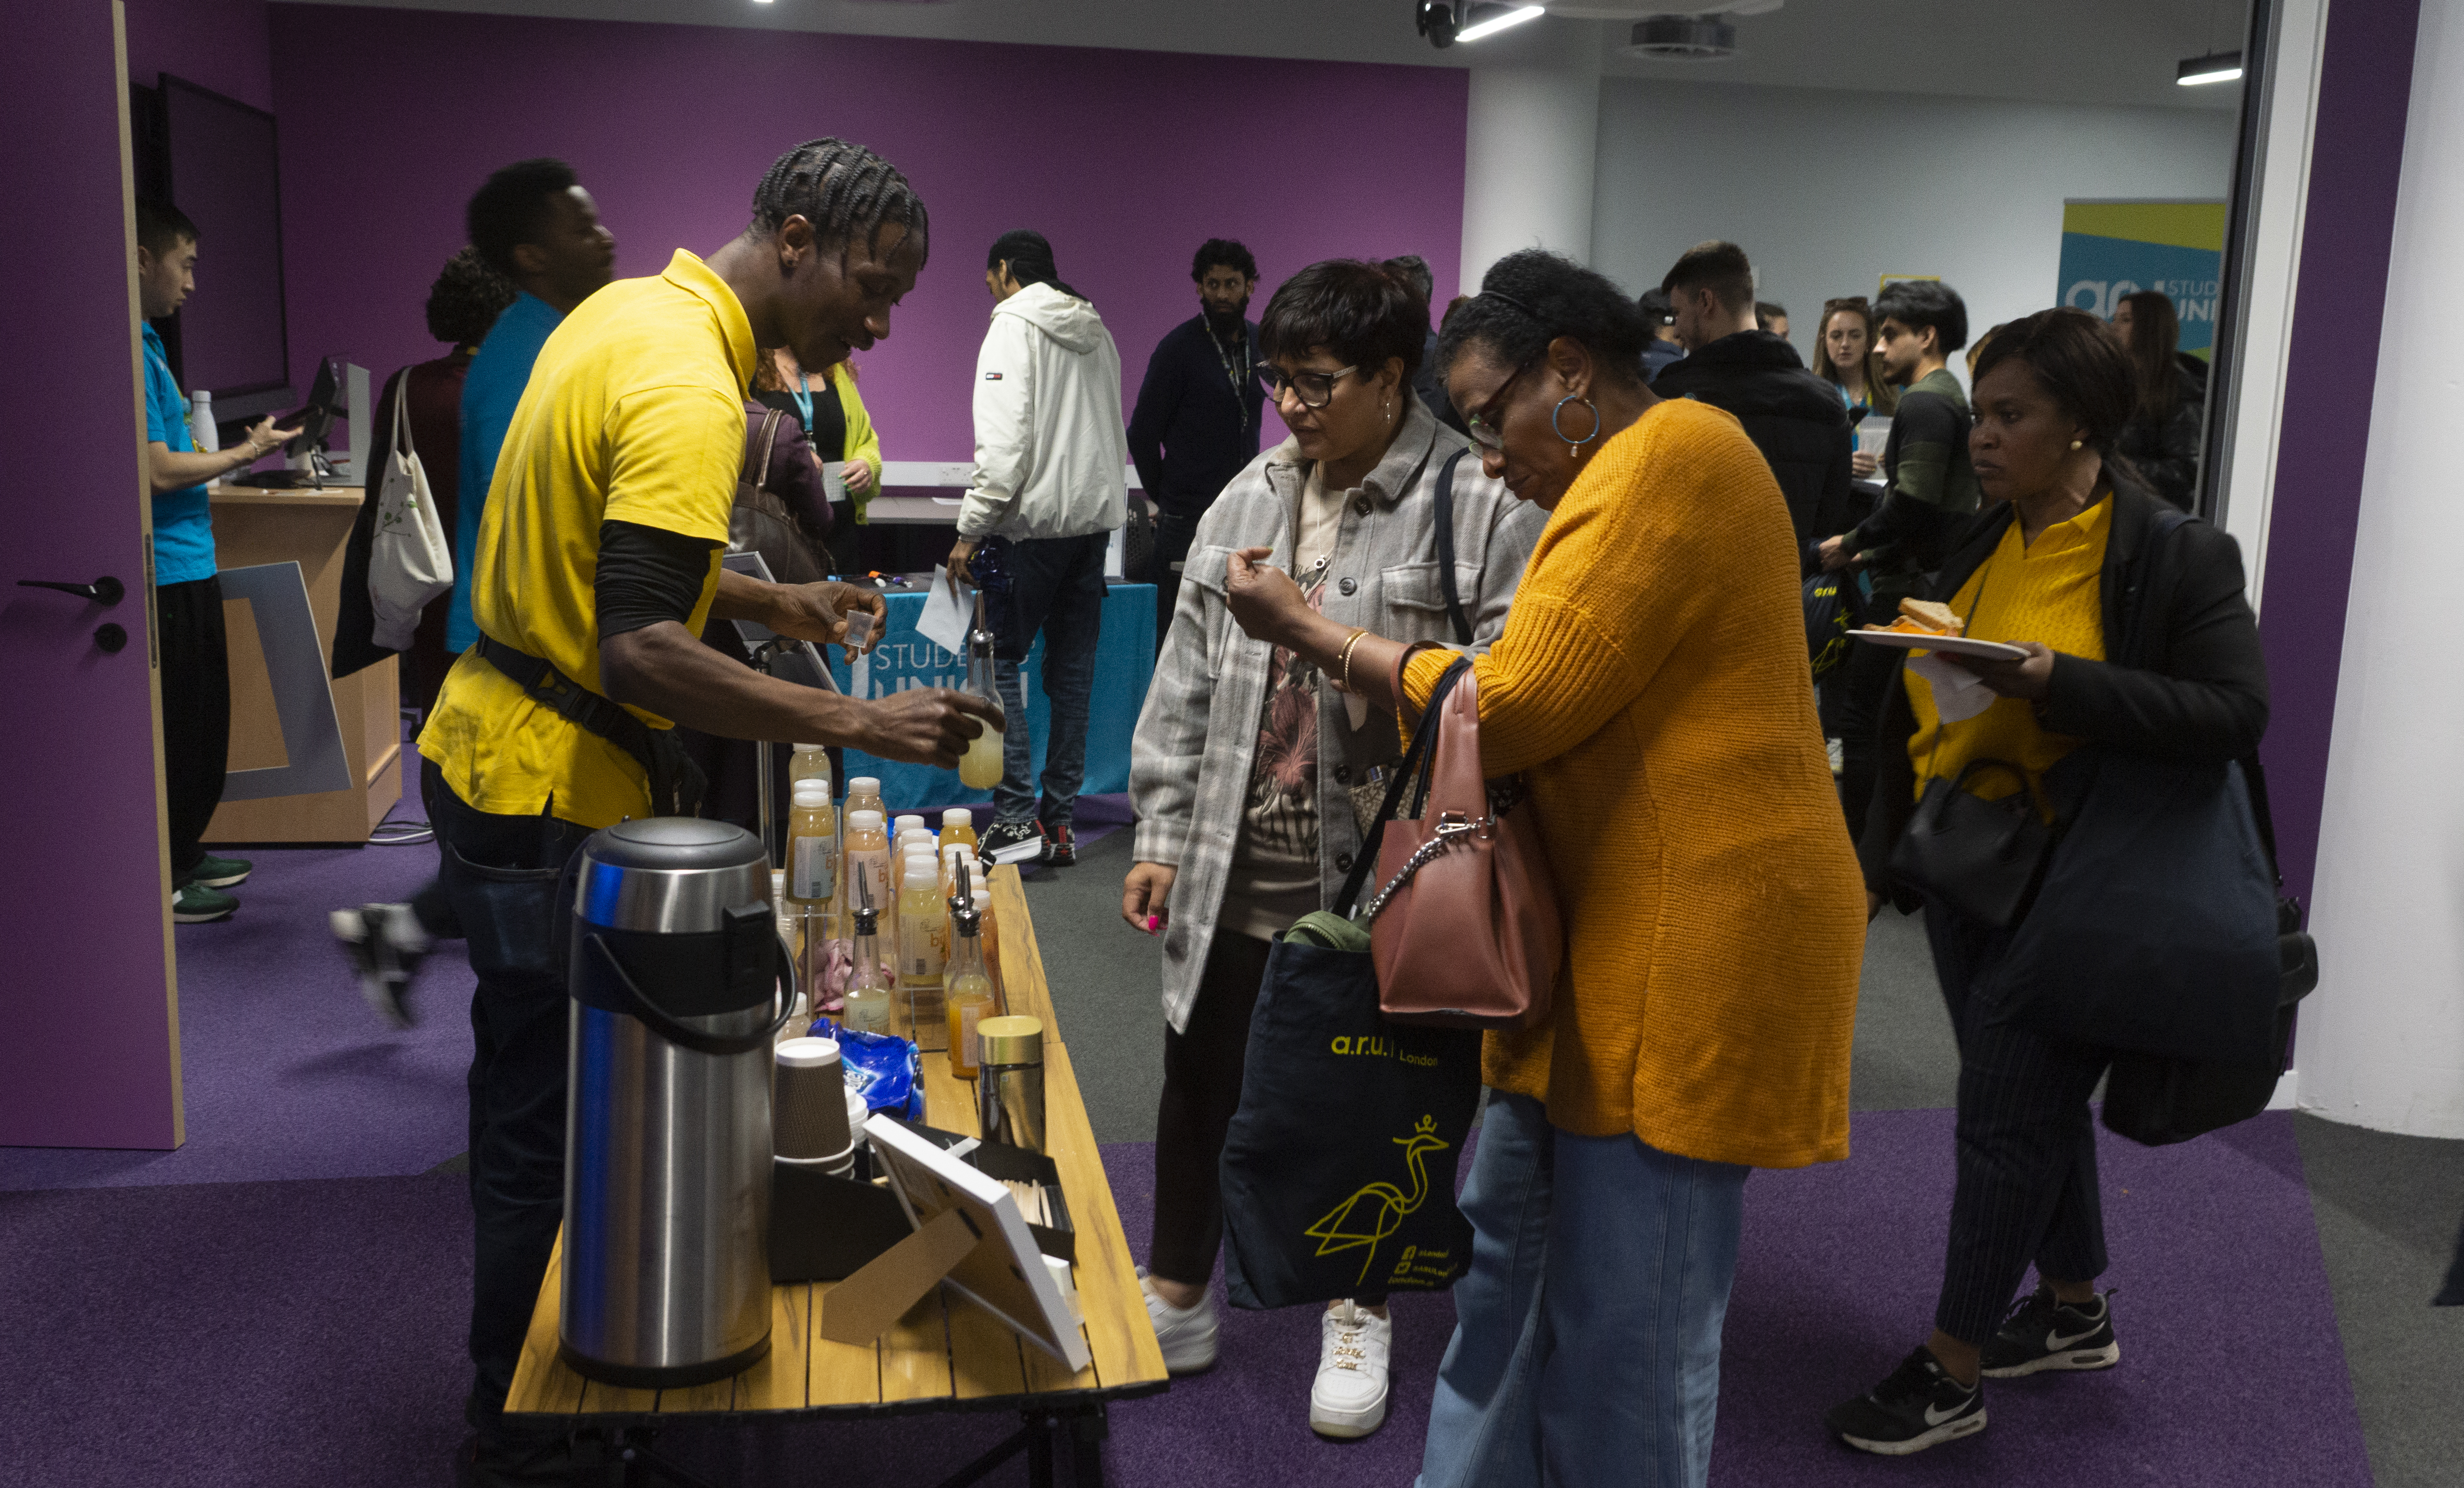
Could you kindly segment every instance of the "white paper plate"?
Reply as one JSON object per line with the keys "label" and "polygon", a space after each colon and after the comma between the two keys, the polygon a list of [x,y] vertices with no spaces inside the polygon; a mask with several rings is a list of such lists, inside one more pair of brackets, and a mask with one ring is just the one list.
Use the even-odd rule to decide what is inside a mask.
{"label": "white paper plate", "polygon": [[1903,632],[1853,630],[1846,633],[1853,638],[1896,649],[1916,650],[1998,660],[2025,660],[2030,654],[2015,646],[1974,638],[1919,634]]}

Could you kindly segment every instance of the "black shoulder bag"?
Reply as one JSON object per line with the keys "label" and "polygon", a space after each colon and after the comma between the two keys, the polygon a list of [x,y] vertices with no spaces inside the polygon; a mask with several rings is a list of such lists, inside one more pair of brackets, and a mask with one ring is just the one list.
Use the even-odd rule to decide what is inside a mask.
{"label": "black shoulder bag", "polygon": [[1452,488],[1456,467],[1472,451],[1467,447],[1451,455],[1442,466],[1436,489],[1435,537],[1441,588],[1449,619],[1459,644],[1470,645],[1475,634],[1462,605],[1455,571]]}

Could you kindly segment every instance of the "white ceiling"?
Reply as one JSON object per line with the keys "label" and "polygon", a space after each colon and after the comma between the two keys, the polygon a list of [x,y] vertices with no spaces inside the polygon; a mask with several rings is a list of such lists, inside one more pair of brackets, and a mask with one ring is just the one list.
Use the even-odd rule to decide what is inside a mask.
{"label": "white ceiling", "polygon": [[2238,45],[2246,0],[1790,0],[1776,12],[1737,17],[1740,56],[1716,64],[1661,62],[1626,56],[1627,23],[1548,17],[1485,40],[1439,52],[1413,33],[1409,0],[320,0],[411,9],[1439,66],[1585,62],[1595,56],[1607,76],[2167,107],[2232,108],[2239,102],[2236,86],[2182,89],[2171,81],[2179,59]]}

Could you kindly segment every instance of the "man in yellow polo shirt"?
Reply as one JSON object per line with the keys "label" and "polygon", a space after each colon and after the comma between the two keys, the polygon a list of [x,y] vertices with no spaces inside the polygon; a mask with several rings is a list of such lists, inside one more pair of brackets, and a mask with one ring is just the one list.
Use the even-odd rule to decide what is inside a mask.
{"label": "man in yellow polo shirt", "polygon": [[719,568],[744,448],[744,403],[759,348],[786,346],[805,367],[821,371],[888,334],[891,312],[926,261],[928,218],[901,174],[862,147],[822,139],[782,155],[757,189],[752,225],[706,260],[680,250],[661,276],[614,282],[579,306],[545,343],[517,411],[489,491],[472,588],[481,640],[455,663],[420,739],[423,790],[442,851],[441,887],[467,936],[475,977],[470,1156],[475,1247],[470,1477],[480,1484],[564,1481],[563,1439],[507,1428],[501,1412],[562,1210],[568,1009],[558,963],[557,880],[590,832],[627,817],[693,811],[699,782],[671,743],[672,722],[733,738],[840,743],[884,757],[953,767],[992,707],[957,692],[917,689],[868,702],[769,679],[696,639],[709,617],[757,620],[782,633],[821,642],[844,639],[848,608],[884,611],[879,595],[835,584],[774,587]]}

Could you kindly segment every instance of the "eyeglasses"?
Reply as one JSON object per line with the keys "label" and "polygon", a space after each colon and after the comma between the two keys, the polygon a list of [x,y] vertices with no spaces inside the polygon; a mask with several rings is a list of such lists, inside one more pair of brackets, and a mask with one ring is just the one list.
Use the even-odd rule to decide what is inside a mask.
{"label": "eyeglasses", "polygon": [[1357,366],[1350,366],[1329,372],[1303,370],[1287,373],[1271,365],[1258,367],[1258,375],[1270,400],[1279,407],[1287,389],[1305,409],[1314,411],[1326,408],[1331,399],[1335,382],[1358,370]]}
{"label": "eyeglasses", "polygon": [[1485,450],[1503,453],[1503,432],[1492,420],[1513,385],[1538,362],[1536,357],[1519,366],[1489,398],[1482,410],[1472,412],[1467,419],[1467,433],[1475,445]]}

